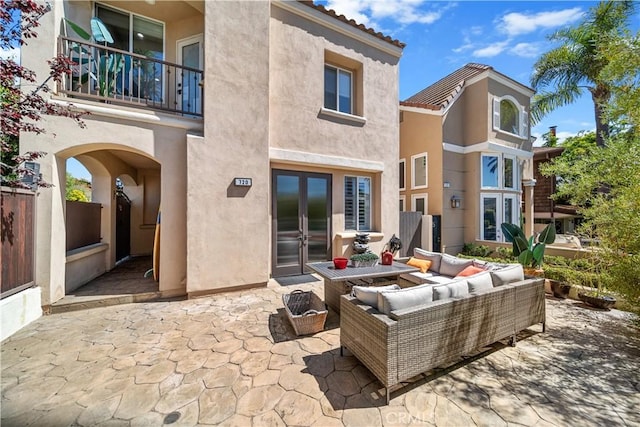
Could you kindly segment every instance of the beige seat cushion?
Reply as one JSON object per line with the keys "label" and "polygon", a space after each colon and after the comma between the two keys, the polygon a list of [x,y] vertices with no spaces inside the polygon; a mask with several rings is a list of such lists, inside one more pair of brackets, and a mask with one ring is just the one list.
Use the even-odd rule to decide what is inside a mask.
{"label": "beige seat cushion", "polygon": [[450,276],[455,277],[467,267],[473,264],[473,260],[460,258],[446,254],[442,254],[442,257],[439,272],[442,275]]}
{"label": "beige seat cushion", "polygon": [[506,284],[524,280],[524,273],[522,265],[518,264],[513,264],[498,270],[494,270],[490,271],[494,287],[500,286]]}
{"label": "beige seat cushion", "polygon": [[489,289],[493,287],[493,283],[491,274],[488,270],[468,277],[466,279],[470,293],[477,292],[482,290]]}
{"label": "beige seat cushion", "polygon": [[402,289],[396,284],[376,287],[374,286],[352,286],[352,295],[360,301],[365,304],[369,305],[373,307],[377,307],[378,297],[378,293],[383,291],[396,290]]}
{"label": "beige seat cushion", "polygon": [[440,272],[440,267],[441,263],[442,255],[441,253],[427,251],[420,248],[414,248],[414,257],[418,258],[432,261],[432,263],[428,270],[438,273]]}
{"label": "beige seat cushion", "polygon": [[469,293],[468,285],[466,280],[459,280],[446,285],[438,286],[433,287],[433,299],[434,301],[463,296]]}
{"label": "beige seat cushion", "polygon": [[428,303],[433,301],[433,285],[423,285],[399,290],[383,291],[378,294],[378,311],[388,315],[393,311],[423,304]]}

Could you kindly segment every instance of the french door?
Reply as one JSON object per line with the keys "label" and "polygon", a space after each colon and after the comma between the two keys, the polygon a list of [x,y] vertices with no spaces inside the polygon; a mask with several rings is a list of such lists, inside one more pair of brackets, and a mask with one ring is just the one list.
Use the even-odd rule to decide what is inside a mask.
{"label": "french door", "polygon": [[190,69],[182,69],[182,73],[180,78],[177,83],[177,99],[179,103],[181,111],[198,115],[202,114],[202,102],[201,73],[190,70],[192,69],[203,70],[203,34],[177,41],[178,63]]}
{"label": "french door", "polygon": [[272,170],[272,276],[276,277],[283,276],[301,274],[308,271],[305,267],[307,262],[327,261],[330,257],[331,227],[331,175],[315,173],[281,170]]}
{"label": "french door", "polygon": [[480,240],[503,242],[504,240],[501,229],[501,223],[506,222],[519,225],[520,219],[519,197],[514,194],[486,193],[481,193],[480,228]]}

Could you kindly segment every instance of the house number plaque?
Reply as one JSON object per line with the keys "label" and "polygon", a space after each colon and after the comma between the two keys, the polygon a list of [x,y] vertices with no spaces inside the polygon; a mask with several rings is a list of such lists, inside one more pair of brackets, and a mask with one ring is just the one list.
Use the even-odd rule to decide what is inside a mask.
{"label": "house number plaque", "polygon": [[244,187],[251,187],[252,185],[252,178],[235,178],[234,182],[235,186]]}

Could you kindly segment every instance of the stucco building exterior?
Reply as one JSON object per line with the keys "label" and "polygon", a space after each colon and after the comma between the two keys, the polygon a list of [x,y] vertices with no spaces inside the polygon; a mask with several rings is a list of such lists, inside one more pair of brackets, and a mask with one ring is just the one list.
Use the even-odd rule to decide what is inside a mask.
{"label": "stucco building exterior", "polygon": [[531,235],[533,224],[533,207],[531,200],[535,183],[531,167],[532,145],[528,116],[533,90],[485,65],[470,63],[400,103],[400,210],[421,212],[426,215],[441,216],[441,250],[454,254],[461,251],[465,243],[490,243],[503,242],[500,225],[503,221],[519,224],[523,211],[527,235]]}
{"label": "stucco building exterior", "polygon": [[[78,63],[71,78],[52,88],[51,101],[90,112],[84,130],[60,117],[46,117],[46,135],[23,135],[20,150],[42,150],[48,153],[40,162],[40,173],[56,187],[38,190],[35,281],[42,291],[41,305],[47,307],[84,282],[114,267],[116,260],[116,178],[131,201],[130,256],[152,254],[157,213],[161,210],[159,290],[164,296],[183,295],[196,296],[217,291],[264,285],[272,277],[304,273],[305,263],[349,254],[355,231],[371,232],[371,248],[378,253],[398,227],[397,193],[399,145],[398,64],[404,44],[307,2],[184,1],[131,1],[54,1],[51,11],[40,19],[39,36],[23,48],[22,62],[40,76],[47,75],[46,60],[61,50],[72,55]],[[101,203],[101,242],[68,253],[65,248],[65,217],[65,187],[66,161],[73,156],[92,173],[93,200]],[[81,41],[63,18],[87,28],[93,16],[99,17],[113,35],[114,42]],[[97,56],[113,58],[120,53],[122,66],[114,71],[111,88],[97,85],[102,75],[96,66]],[[83,80],[88,70],[95,74]]]}

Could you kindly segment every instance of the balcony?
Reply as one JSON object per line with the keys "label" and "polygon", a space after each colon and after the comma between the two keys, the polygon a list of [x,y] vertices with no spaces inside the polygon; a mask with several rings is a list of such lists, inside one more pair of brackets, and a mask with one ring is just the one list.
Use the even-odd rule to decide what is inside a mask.
{"label": "balcony", "polygon": [[74,62],[71,72],[58,83],[58,92],[74,98],[95,100],[115,105],[131,106],[176,114],[199,119],[203,116],[203,70],[173,63],[147,56],[129,52],[67,37],[59,37],[59,52],[71,58]]}

